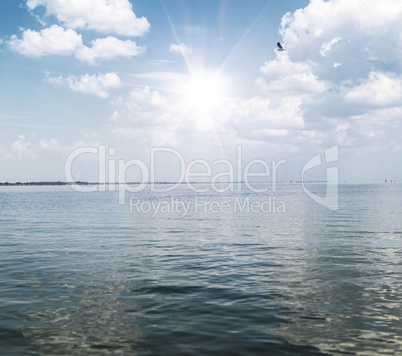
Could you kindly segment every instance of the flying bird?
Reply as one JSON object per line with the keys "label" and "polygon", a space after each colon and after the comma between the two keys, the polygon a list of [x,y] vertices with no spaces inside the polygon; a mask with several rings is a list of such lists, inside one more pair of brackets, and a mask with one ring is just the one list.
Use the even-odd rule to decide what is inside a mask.
{"label": "flying bird", "polygon": [[280,42],[278,40],[277,44],[278,48],[277,50],[280,51],[285,51],[286,49],[282,46]]}

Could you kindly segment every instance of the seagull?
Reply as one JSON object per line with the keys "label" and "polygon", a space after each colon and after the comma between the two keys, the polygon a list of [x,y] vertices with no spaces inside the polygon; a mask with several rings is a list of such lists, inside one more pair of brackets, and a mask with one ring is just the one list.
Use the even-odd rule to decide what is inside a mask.
{"label": "seagull", "polygon": [[286,49],[282,46],[280,42],[278,40],[277,44],[278,48],[277,50],[280,51],[285,51]]}

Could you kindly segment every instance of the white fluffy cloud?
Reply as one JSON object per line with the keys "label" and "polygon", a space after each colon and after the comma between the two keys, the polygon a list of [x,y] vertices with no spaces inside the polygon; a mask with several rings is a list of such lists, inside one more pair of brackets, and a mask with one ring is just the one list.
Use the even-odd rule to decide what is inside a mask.
{"label": "white fluffy cloud", "polygon": [[113,59],[117,57],[122,57],[129,58],[141,54],[145,52],[145,47],[141,46],[137,46],[136,43],[130,40],[123,41],[112,37],[106,37],[108,38],[97,39],[91,42],[93,43],[91,48],[83,46],[77,51],[76,56],[78,59],[91,65],[96,64],[97,60],[109,60]]}
{"label": "white fluffy cloud", "polygon": [[110,118],[111,128],[111,132],[121,140],[121,138],[135,140],[138,147],[145,147],[177,144],[176,138],[176,131],[181,118],[181,113],[177,109],[176,105],[158,90],[153,90],[147,87],[133,89],[129,94],[128,98],[120,98],[114,102],[115,109]]}
{"label": "white fluffy cloud", "polygon": [[253,137],[258,138],[264,137],[271,133],[272,136],[287,135],[286,129],[301,129],[305,126],[302,117],[302,113],[300,109],[301,99],[296,97],[276,98],[266,98],[258,96],[249,100],[240,102],[232,102],[222,111],[217,116],[223,118],[233,126],[239,136],[252,139]]}
{"label": "white fluffy cloud", "polygon": [[82,37],[73,30],[71,29],[65,29],[56,25],[50,27],[37,32],[29,29],[23,32],[22,39],[18,39],[16,35],[13,35],[8,43],[12,50],[29,57],[41,57],[47,55],[61,55],[68,56],[74,54],[83,46],[82,41]]}
{"label": "white fluffy cloud", "polygon": [[39,32],[31,30],[24,31],[21,40],[14,34],[8,43],[11,49],[26,56],[39,58],[48,55],[57,55],[68,56],[73,55],[78,59],[91,65],[96,64],[98,60],[110,60],[119,57],[124,57],[129,58],[145,52],[145,47],[141,46],[137,46],[135,42],[128,40],[123,41],[113,37],[101,38],[92,41],[92,47],[85,46],[82,41],[82,36],[78,34],[72,29],[65,29],[56,25],[52,25],[51,27],[44,29]]}
{"label": "white fluffy cloud", "polygon": [[306,62],[292,62],[288,57],[287,53],[281,52],[276,59],[265,63],[260,69],[262,76],[256,81],[264,93],[269,94],[275,93],[289,95],[302,95],[323,92],[326,88],[326,84],[322,81],[320,81],[314,71],[314,63]]}
{"label": "white fluffy cloud", "polygon": [[192,53],[192,49],[184,44],[182,43],[178,44],[172,44],[169,48],[169,52],[172,53],[178,53],[183,55],[184,56]]}
{"label": "white fluffy cloud", "polygon": [[363,80],[361,84],[354,87],[346,93],[346,99],[353,101],[366,103],[371,105],[386,106],[396,104],[402,105],[402,76],[397,76],[391,73],[390,74],[378,72],[370,72],[367,79]]}
{"label": "white fluffy cloud", "polygon": [[[356,80],[367,75],[367,72],[374,69],[379,70],[392,69],[396,71],[401,69],[401,58],[402,54],[400,36],[402,29],[402,7],[399,0],[385,0],[381,1],[369,0],[333,0],[329,1],[313,0],[307,7],[285,15],[282,19],[280,32],[287,43],[288,53],[292,61],[312,61],[320,64],[317,72],[322,79]],[[342,63],[342,68],[333,71],[334,63]]]}
{"label": "white fluffy cloud", "polygon": [[163,122],[169,122],[172,118],[172,105],[169,105],[169,102],[166,96],[162,95],[158,90],[152,90],[148,87],[143,88],[137,88],[131,91],[128,100],[125,101],[121,99],[115,102],[117,108],[110,119],[116,122],[118,118],[142,126],[155,126],[160,124]]}
{"label": "white fluffy cloud", "polygon": [[11,146],[11,149],[13,153],[15,153],[18,158],[22,158],[25,157],[33,159],[37,158],[36,157],[36,155],[33,150],[33,147],[31,142],[27,141],[24,135],[19,135],[18,140],[14,141]]}
{"label": "white fluffy cloud", "polygon": [[386,0],[379,2],[372,0],[333,0],[329,1],[312,0],[307,7],[283,16],[280,31],[287,48],[287,52],[276,52],[276,58],[266,62],[260,69],[260,77],[256,80],[262,94],[231,109],[229,119],[242,137],[273,141],[277,137],[291,137],[297,145],[302,142],[311,143],[316,137],[318,142],[331,144],[337,142],[348,146],[352,145],[363,146],[377,141],[385,141],[378,147],[386,147],[385,137],[400,137],[400,119],[394,114],[402,109],[402,78],[400,74],[402,67],[402,45],[400,34],[402,30],[402,7],[399,0]]}
{"label": "white fluffy cloud", "polygon": [[100,73],[97,75],[92,75],[86,74],[78,78],[76,76],[72,75],[66,78],[61,77],[63,76],[55,77],[51,77],[47,74],[47,80],[53,85],[57,87],[60,86],[68,86],[71,90],[87,94],[90,94],[105,98],[109,96],[108,90],[116,89],[122,86],[119,76],[116,73],[112,72],[104,74]]}
{"label": "white fluffy cloud", "polygon": [[142,36],[149,30],[150,26],[149,22],[145,17],[137,18],[133,11],[131,3],[127,0],[31,0],[27,0],[27,7],[32,10],[40,6],[45,6],[47,15],[55,15],[60,22],[71,28],[78,29],[88,29],[97,31],[103,33],[114,33],[119,35],[132,36]]}

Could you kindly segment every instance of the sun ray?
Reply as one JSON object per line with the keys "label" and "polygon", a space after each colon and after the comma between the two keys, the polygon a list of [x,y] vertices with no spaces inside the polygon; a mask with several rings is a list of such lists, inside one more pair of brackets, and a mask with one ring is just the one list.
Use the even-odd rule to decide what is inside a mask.
{"label": "sun ray", "polygon": [[237,49],[242,43],[250,34],[258,22],[265,13],[271,4],[273,0],[270,0],[259,14],[257,17],[249,27],[241,38],[236,44],[220,66],[218,70],[219,71],[223,70],[226,65]]}
{"label": "sun ray", "polygon": [[[170,16],[163,0],[161,2],[161,3],[169,23],[171,29],[176,40],[177,44],[183,43],[182,42],[179,37],[174,26]],[[191,67],[186,53],[182,53],[182,55],[186,65],[186,67],[191,73],[190,69]]]}
{"label": "sun ray", "polygon": [[[207,68],[202,67],[195,69],[192,65],[188,54],[182,52],[182,56],[188,73],[188,80],[185,80],[180,87],[165,88],[165,90],[179,96],[178,100],[183,104],[183,110],[181,114],[169,128],[164,137],[165,143],[170,141],[179,126],[187,120],[192,120],[199,131],[208,131],[212,133],[221,152],[225,157],[224,147],[214,119],[213,114],[218,106],[220,100],[221,104],[230,99],[230,93],[228,93],[220,86],[224,86],[223,73],[226,66],[237,50],[250,34],[272,3],[272,0],[270,0],[251,24],[245,33],[235,45],[219,66],[217,70],[213,73],[209,73]],[[181,40],[173,24],[172,20],[163,0],[161,2],[171,29],[177,43],[181,43]]]}

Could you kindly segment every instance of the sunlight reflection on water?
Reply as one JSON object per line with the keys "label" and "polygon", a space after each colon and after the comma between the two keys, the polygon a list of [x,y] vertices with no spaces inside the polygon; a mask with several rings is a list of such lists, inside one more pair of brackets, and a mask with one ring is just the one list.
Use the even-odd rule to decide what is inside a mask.
{"label": "sunlight reflection on water", "polygon": [[[274,196],[286,204],[286,213],[240,212],[216,213],[190,211],[184,218],[180,213],[166,212],[155,215],[130,213],[129,205],[119,205],[117,192],[77,193],[66,187],[5,187],[0,190],[0,231],[1,235],[0,278],[2,283],[0,329],[0,348],[3,354],[184,354],[331,354],[341,352],[355,354],[394,354],[401,350],[401,335],[402,233],[402,185],[340,185],[340,211],[332,212],[310,200],[298,185],[281,185]],[[237,193],[211,194],[202,198],[220,201],[233,199]],[[141,200],[169,199],[171,195],[155,195],[142,191]],[[183,189],[176,193],[181,200],[193,201],[195,194]],[[253,200],[263,201],[267,196],[248,194]]]}

